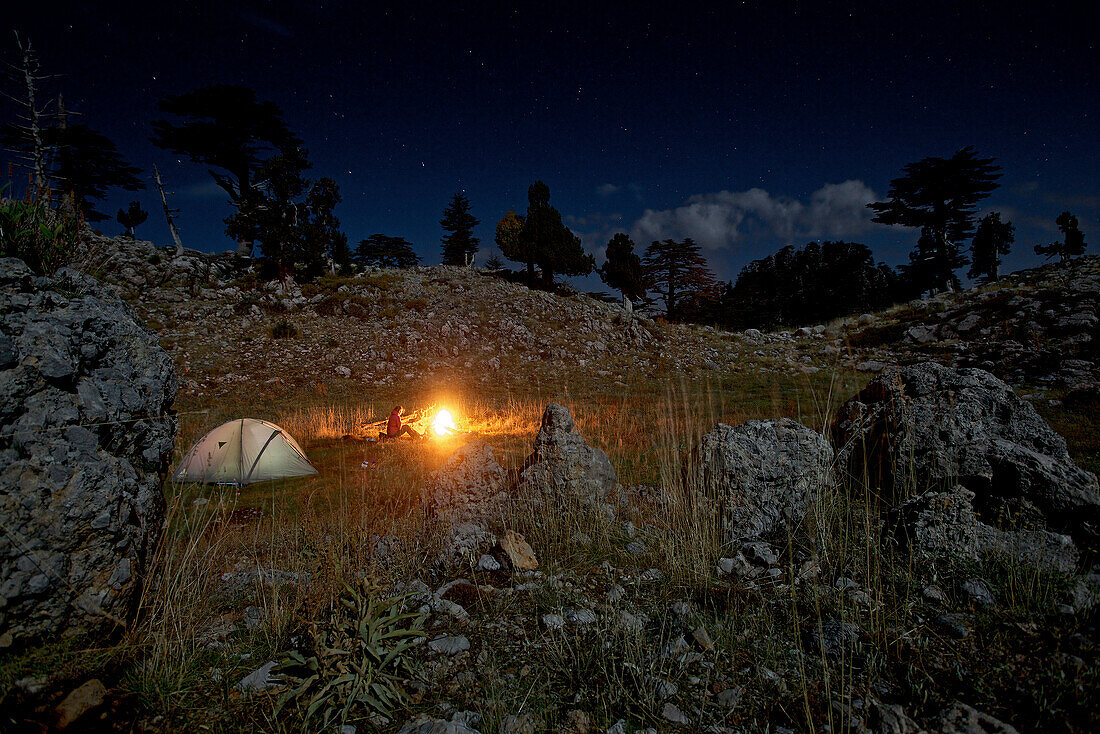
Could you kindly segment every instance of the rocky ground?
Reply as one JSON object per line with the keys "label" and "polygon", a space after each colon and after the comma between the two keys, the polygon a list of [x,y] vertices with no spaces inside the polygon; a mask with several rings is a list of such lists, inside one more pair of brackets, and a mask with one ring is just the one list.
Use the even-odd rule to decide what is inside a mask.
{"label": "rocky ground", "polygon": [[[136,672],[161,665],[146,646],[93,677],[21,673],[5,720],[86,730],[125,721],[127,730],[272,730],[450,732],[917,732],[1093,731],[1100,727],[1096,554],[1100,499],[1095,476],[1075,465],[1067,446],[1034,409],[1095,388],[1099,259],[1016,274],[997,285],[788,332],[769,334],[667,324],[585,296],[535,292],[476,270],[439,267],[377,272],[287,289],[240,276],[230,258],[189,253],[177,259],[145,242],[125,242],[99,273],[154,331],[177,367],[183,405],[200,406],[281,388],[394,388],[413,381],[452,380],[530,396],[536,384],[598,384],[621,393],[647,379],[705,381],[731,375],[883,374],[832,414],[819,432],[786,418],[710,427],[652,484],[625,485],[606,451],[615,435],[582,435],[566,407],[548,404],[523,466],[511,468],[486,441],[467,440],[415,489],[430,533],[349,533],[222,516],[250,545],[211,549],[210,583],[178,594],[205,598],[212,612],[180,639],[188,669],[169,667],[172,683]],[[272,552],[277,534],[295,535],[293,562]],[[210,500],[187,494],[187,512],[201,513]],[[331,587],[332,565],[356,563],[338,577],[348,585]],[[410,463],[409,453],[391,449],[382,464]],[[399,705],[383,699],[399,687],[406,692]]]}

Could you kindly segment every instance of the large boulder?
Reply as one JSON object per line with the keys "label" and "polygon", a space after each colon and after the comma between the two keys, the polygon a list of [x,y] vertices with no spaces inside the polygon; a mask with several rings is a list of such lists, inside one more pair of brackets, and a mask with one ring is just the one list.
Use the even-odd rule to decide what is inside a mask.
{"label": "large boulder", "polygon": [[833,481],[832,462],[834,453],[831,445],[822,435],[790,419],[754,420],[735,426],[720,424],[702,438],[695,450],[689,476],[692,487],[708,496],[717,498],[723,508],[724,540],[733,543],[789,530],[802,521],[813,499]]}
{"label": "large boulder", "polygon": [[526,491],[542,497],[578,497],[587,502],[603,501],[617,484],[616,474],[606,454],[601,450],[588,446],[576,429],[569,410],[560,404],[551,402],[546,407],[536,439],[534,453],[527,459],[518,484]]}
{"label": "large boulder", "polygon": [[508,474],[496,460],[491,446],[476,440],[465,444],[452,454],[442,466],[430,475],[421,493],[421,505],[432,515],[451,524],[471,523],[480,524],[499,514],[500,507],[508,501]]}
{"label": "large boulder", "polygon": [[1008,385],[981,369],[951,369],[931,362],[887,370],[841,408],[831,429],[841,465],[854,477],[867,480],[891,505],[927,491],[942,492],[958,485],[973,493],[973,508],[984,523],[1005,529],[1039,528],[1095,542],[1100,514],[1100,495],[1096,476],[1077,467],[1070,458],[1064,440],[1051,429],[1029,403],[1018,397]]}
{"label": "large boulder", "polygon": [[0,512],[5,528],[0,537],[0,647],[46,635],[105,632],[125,623],[138,601],[141,586],[164,516],[162,483],[174,445],[176,421],[170,409],[177,387],[172,363],[152,333],[136,323],[128,307],[88,277],[64,268],[52,277],[35,277],[20,260],[0,259],[0,487]]}

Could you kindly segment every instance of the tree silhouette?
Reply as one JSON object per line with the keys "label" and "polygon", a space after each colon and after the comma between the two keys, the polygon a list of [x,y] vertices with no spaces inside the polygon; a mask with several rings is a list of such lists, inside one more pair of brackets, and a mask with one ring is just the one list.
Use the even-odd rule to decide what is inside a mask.
{"label": "tree silhouette", "polygon": [[875,213],[873,221],[885,224],[898,224],[922,229],[922,243],[910,258],[916,268],[927,274],[934,287],[946,290],[958,283],[953,271],[969,262],[961,251],[961,241],[973,233],[976,204],[997,188],[1000,169],[991,158],[979,158],[972,147],[966,147],[947,159],[931,157],[903,167],[904,175],[891,181],[887,201],[867,204]]}
{"label": "tree silhouette", "polygon": [[586,275],[592,272],[594,266],[594,258],[584,252],[579,238],[564,225],[559,211],[549,204],[550,194],[548,186],[540,180],[531,185],[528,192],[529,205],[519,238],[526,260],[538,266],[541,272],[542,288],[551,289],[555,273],[566,275]]}
{"label": "tree silhouette", "polygon": [[495,230],[495,242],[500,249],[504,257],[515,262],[526,264],[528,285],[534,285],[534,263],[533,252],[526,248],[522,236],[524,225],[524,217],[510,210],[498,223]]}
{"label": "tree silhouette", "polygon": [[1037,254],[1050,258],[1057,256],[1064,263],[1071,261],[1073,257],[1083,254],[1087,246],[1083,233],[1080,229],[1078,219],[1068,211],[1064,211],[1055,221],[1064,237],[1063,242],[1054,242],[1043,245],[1036,245],[1034,249]]}
{"label": "tree silhouette", "polygon": [[993,282],[999,279],[999,269],[1002,255],[1008,255],[1015,238],[1014,225],[1010,222],[1002,222],[998,212],[992,212],[979,221],[971,246],[971,255],[972,265],[967,275],[970,278],[979,278],[986,283]]}
{"label": "tree silhouette", "polygon": [[116,215],[116,221],[125,228],[127,234],[131,239],[135,239],[135,228],[146,221],[148,217],[148,212],[144,211],[138,201],[132,201],[126,210],[119,209]]}
{"label": "tree silhouette", "polygon": [[145,184],[138,177],[141,170],[129,164],[121,155],[112,141],[102,134],[83,124],[68,124],[64,126],[45,128],[42,132],[43,140],[55,151],[53,168],[48,176],[66,196],[70,197],[76,211],[90,222],[106,221],[111,217],[94,209],[93,200],[103,199],[111,187],[131,191],[145,189]]}
{"label": "tree silhouette", "polygon": [[[243,86],[227,85],[214,85],[166,98],[157,104],[163,112],[181,118],[182,122],[159,120],[152,123],[155,134],[152,141],[158,146],[189,157],[193,161],[219,169],[209,171],[215,182],[229,195],[232,205],[239,209],[256,201],[253,192],[254,181],[267,153],[298,148],[303,142],[290,132],[282,119],[282,112],[275,103],[258,101],[254,91]],[[238,241],[237,255],[251,257],[254,240],[248,239],[247,228],[236,229]]]}
{"label": "tree silhouette", "polygon": [[609,287],[620,291],[624,299],[632,299],[637,300],[643,298],[646,292],[644,276],[640,258],[634,251],[634,243],[626,234],[618,233],[613,236],[607,246],[605,263],[598,271],[601,278]]}
{"label": "tree silhouette", "polygon": [[448,233],[442,239],[443,264],[463,266],[469,264],[479,248],[479,239],[473,235],[473,229],[480,221],[470,213],[470,201],[461,191],[454,194],[443,214],[440,225]]}
{"label": "tree silhouette", "polygon": [[402,237],[390,236],[382,234],[374,234],[366,239],[360,241],[356,249],[355,256],[356,261],[362,265],[384,268],[408,268],[419,264],[421,259],[414,251],[412,244]]}
{"label": "tree silhouette", "polygon": [[704,300],[714,292],[717,283],[699,246],[690,237],[680,242],[669,239],[653,242],[646,250],[642,259],[642,265],[647,291],[658,293],[664,304],[667,317],[672,320],[681,319],[690,306],[696,306],[698,301]]}
{"label": "tree silhouette", "polygon": [[305,150],[295,146],[269,158],[258,170],[248,195],[236,212],[225,220],[229,236],[259,242],[266,272],[282,279],[288,279],[296,275],[303,279],[309,279],[323,272],[326,254],[335,259],[336,251],[347,243],[333,211],[340,198],[337,185],[332,179],[324,178],[312,183],[303,173],[311,167]]}

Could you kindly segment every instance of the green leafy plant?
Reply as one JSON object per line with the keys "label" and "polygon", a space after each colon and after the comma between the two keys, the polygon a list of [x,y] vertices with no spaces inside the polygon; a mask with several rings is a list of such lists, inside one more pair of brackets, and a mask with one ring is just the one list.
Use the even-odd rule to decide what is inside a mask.
{"label": "green leafy plant", "polygon": [[51,273],[68,261],[75,246],[79,229],[79,221],[51,209],[43,198],[27,202],[0,199],[0,256],[20,258],[35,272],[41,274]]}
{"label": "green leafy plant", "polygon": [[278,668],[290,687],[278,700],[276,715],[291,703],[301,712],[303,730],[328,730],[331,726],[359,720],[373,713],[387,715],[406,698],[402,683],[414,674],[405,654],[424,637],[423,616],[403,611],[404,596],[385,598],[378,589],[365,584],[361,589],[347,586],[322,619],[309,623],[307,652],[293,650],[286,654]]}

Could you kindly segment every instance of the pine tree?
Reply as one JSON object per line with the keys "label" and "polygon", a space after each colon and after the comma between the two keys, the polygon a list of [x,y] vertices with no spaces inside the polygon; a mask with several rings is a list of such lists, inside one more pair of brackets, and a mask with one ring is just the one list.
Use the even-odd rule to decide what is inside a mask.
{"label": "pine tree", "polygon": [[144,211],[138,201],[132,201],[126,210],[120,209],[116,215],[116,221],[125,228],[127,235],[133,240],[136,236],[135,231],[137,227],[146,221],[148,217],[148,212]]}
{"label": "pine tree", "polygon": [[470,264],[479,247],[479,239],[473,235],[473,229],[480,221],[470,213],[470,200],[460,191],[453,196],[440,221],[441,227],[448,233],[442,239],[443,264],[463,266]]}
{"label": "pine tree", "polygon": [[524,225],[524,217],[510,210],[498,223],[495,230],[495,242],[500,249],[503,256],[512,261],[526,264],[528,285],[532,285],[534,281],[534,264],[533,253],[526,248],[522,236]]}
{"label": "pine tree", "polygon": [[1042,255],[1048,258],[1058,256],[1063,264],[1071,261],[1073,257],[1083,254],[1087,246],[1077,218],[1066,210],[1057,218],[1056,223],[1063,234],[1063,242],[1054,242],[1043,245],[1036,245],[1034,249],[1037,254]]}
{"label": "pine tree", "polygon": [[999,278],[999,269],[1002,255],[1008,255],[1015,238],[1013,224],[1009,222],[1002,222],[998,212],[992,212],[979,221],[971,246],[972,265],[967,275],[970,278],[981,278],[984,283],[996,282]]}
{"label": "pine tree", "polygon": [[520,236],[521,249],[529,260],[539,267],[541,272],[542,288],[552,289],[555,274],[570,275],[588,275],[594,268],[594,258],[584,252],[579,238],[563,224],[561,216],[557,209],[549,204],[550,196],[549,187],[540,180],[529,186],[528,197],[529,205]]}
{"label": "pine tree", "polygon": [[705,300],[715,296],[717,283],[699,246],[690,237],[680,242],[669,239],[654,242],[647,248],[642,260],[642,264],[647,291],[658,293],[664,304],[667,317],[671,320],[679,320],[694,302]]}
{"label": "pine tree", "polygon": [[121,155],[112,141],[102,134],[83,124],[67,124],[43,130],[43,139],[56,151],[53,169],[49,177],[71,201],[77,212],[90,222],[107,221],[109,216],[95,209],[92,201],[105,198],[109,189],[117,187],[130,192],[146,188],[144,182],[138,177],[141,170],[129,164]]}
{"label": "pine tree", "polygon": [[[264,160],[262,154],[294,149],[303,143],[289,130],[282,119],[282,112],[273,102],[258,102],[254,91],[243,86],[215,85],[197,89],[189,93],[167,97],[157,104],[163,112],[181,118],[182,122],[159,120],[152,123],[155,134],[152,140],[158,146],[189,157],[193,162],[202,163],[215,169],[209,171],[215,181],[228,195],[233,206],[238,209],[246,208],[263,199],[262,195],[254,195],[253,188]],[[251,257],[254,241],[249,238],[249,228],[233,228],[238,240],[237,256]]]}
{"label": "pine tree", "polygon": [[637,300],[643,298],[646,292],[641,260],[634,250],[634,243],[626,234],[618,233],[608,243],[605,263],[599,270],[599,274],[604,283],[621,293],[623,298]]}
{"label": "pine tree", "polygon": [[401,237],[373,234],[368,238],[360,241],[355,251],[355,261],[362,265],[384,268],[408,268],[420,264],[420,257],[414,252],[412,243]]}
{"label": "pine tree", "polygon": [[957,152],[949,159],[931,157],[904,166],[904,175],[891,181],[887,201],[867,204],[875,213],[873,221],[885,224],[898,224],[909,227],[920,227],[922,234],[918,249],[909,257],[918,269],[931,268],[927,277],[935,288],[947,290],[959,282],[953,271],[969,262],[961,250],[961,241],[973,234],[976,205],[998,187],[997,180],[1002,174],[992,158],[979,158],[971,146]]}

